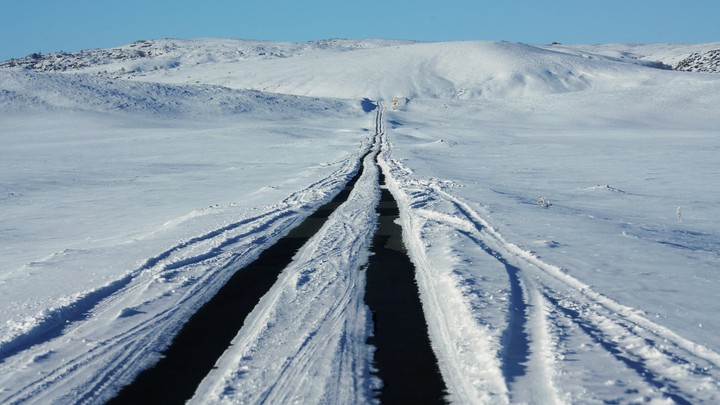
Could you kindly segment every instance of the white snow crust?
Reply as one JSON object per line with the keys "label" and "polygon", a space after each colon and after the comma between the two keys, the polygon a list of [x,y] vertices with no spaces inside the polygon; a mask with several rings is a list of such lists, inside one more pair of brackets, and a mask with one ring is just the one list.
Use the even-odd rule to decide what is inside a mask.
{"label": "white snow crust", "polygon": [[720,44],[592,45],[531,45],[505,42],[425,43],[383,40],[336,40],[296,43],[210,39],[176,40],[141,41],[120,48],[51,55],[28,64],[4,63],[0,69],[0,390],[1,403],[101,403],[155,361],[180,327],[227,279],[338,192],[362,166],[361,158],[369,150],[378,153],[379,168],[366,156],[365,170],[349,198],[297,255],[253,311],[231,345],[196,391],[192,403],[373,403],[373,391],[383,383],[373,375],[370,314],[363,302],[364,270],[376,221],[379,169],[400,206],[404,242],[417,270],[417,281],[432,343],[452,403],[717,403],[720,399],[720,303],[717,292],[720,281],[720,163],[720,75],[668,70],[691,55],[719,49]]}

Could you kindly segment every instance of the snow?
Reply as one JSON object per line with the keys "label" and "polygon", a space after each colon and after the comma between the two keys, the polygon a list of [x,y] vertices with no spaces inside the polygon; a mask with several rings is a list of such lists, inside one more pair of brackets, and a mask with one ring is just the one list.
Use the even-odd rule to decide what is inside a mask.
{"label": "snow", "polygon": [[621,70],[613,63],[550,51],[527,45],[507,42],[453,42],[449,43],[419,43],[331,53],[320,58],[314,53],[301,54],[291,57],[292,63],[283,58],[259,59],[246,60],[232,65],[221,64],[181,63],[175,72],[151,71],[136,75],[133,79],[178,83],[207,82],[233,88],[247,88],[307,96],[384,99],[388,100],[395,96],[442,98],[474,98],[480,96],[487,98],[503,98],[535,93],[578,91],[593,86],[612,86],[621,78],[621,82],[643,80],[647,69],[623,64]]}
{"label": "snow", "polygon": [[[607,371],[607,362],[574,354],[576,363],[552,360],[553,352],[575,352],[575,348],[547,349],[575,338],[576,332],[549,323],[541,313],[582,319],[592,325],[596,345],[611,347],[620,356],[643,362],[642,370],[658,379],[650,384],[665,386],[675,384],[699,402],[712,402],[718,391],[717,381],[675,361],[690,354],[710,370],[716,367],[720,345],[716,331],[718,304],[716,299],[718,247],[717,182],[718,119],[713,112],[718,82],[713,78],[701,78],[698,83],[673,84],[677,74],[669,71],[667,84],[654,84],[651,88],[575,94],[502,102],[458,102],[414,100],[408,110],[388,113],[388,120],[395,123],[388,136],[392,143],[386,166],[396,180],[395,195],[405,202],[404,227],[420,268],[428,273],[420,286],[426,291],[428,306],[443,323],[455,316],[455,309],[447,306],[448,284],[455,285],[454,295],[462,292],[479,317],[478,334],[487,323],[500,343],[504,322],[486,319],[493,310],[502,315],[509,300],[511,307],[523,304],[530,347],[524,375],[512,388],[511,402],[521,402],[539,397],[560,402],[601,402],[616,395],[616,386],[596,387],[594,392],[554,394],[566,387],[588,387]],[[451,325],[441,324],[433,337],[450,348],[469,334]],[[438,356],[455,367],[462,365],[466,355],[439,351]],[[471,383],[473,364],[464,367],[449,381]],[[694,212],[692,219],[676,220],[676,207]],[[553,204],[542,208],[536,201],[542,195]],[[593,314],[595,306],[607,307],[608,314]],[[665,93],[684,102],[680,105],[666,101]],[[457,397],[457,403],[488,399]],[[591,313],[582,317],[567,306]],[[657,391],[643,393],[646,398],[658,397]],[[671,347],[659,354],[654,345]],[[502,387],[483,390],[503,394]],[[489,252],[499,263],[487,263]],[[656,100],[650,108],[643,100]],[[512,293],[514,282],[521,294]],[[556,380],[542,382],[550,374]],[[539,386],[547,392],[532,392]],[[625,322],[634,324],[627,332]]]}
{"label": "snow", "polygon": [[[694,54],[708,54],[720,48],[720,42],[712,43],[686,44],[611,44],[589,45],[573,45],[553,44],[542,48],[579,55],[586,58],[600,58],[635,63],[646,66],[677,69],[679,64]],[[717,67],[707,70],[717,73]],[[658,63],[664,65],[659,67]]]}
{"label": "snow", "polygon": [[[155,360],[181,324],[233,274],[340,190],[370,148],[379,153],[378,162],[400,207],[403,238],[414,263],[430,336],[452,403],[494,403],[717,402],[720,390],[717,284],[720,259],[720,192],[718,178],[720,75],[666,70],[690,56],[720,48],[719,44],[595,45],[531,45],[503,42],[420,43],[384,40],[334,40],[300,43],[204,39],[142,41],[119,48],[52,55],[24,67],[5,65],[0,70],[0,329],[0,402],[103,402]],[[372,390],[381,384],[372,373],[371,321],[362,299],[378,194],[377,169],[370,154],[354,192],[298,254],[253,311],[231,345],[199,387],[192,402],[348,403],[373,401]],[[383,101],[378,109],[368,112],[365,99]]]}
{"label": "snow", "polygon": [[[60,75],[30,77],[44,82],[46,103],[17,106],[22,110],[3,114],[2,126],[4,157],[2,175],[3,221],[1,288],[3,319],[0,340],[5,366],[27,371],[1,374],[15,384],[37,377],[37,369],[24,366],[28,359],[22,352],[14,362],[7,357],[40,343],[36,350],[85,362],[90,355],[95,365],[62,380],[80,381],[76,392],[93,392],[92,381],[101,380],[108,363],[126,361],[111,350],[100,354],[83,353],[88,342],[111,342],[129,334],[136,341],[138,362],[127,371],[130,377],[155,357],[141,357],[168,343],[160,339],[153,345],[143,340],[158,333],[157,325],[181,322],[230,275],[225,266],[239,266],[257,256],[265,245],[256,242],[263,237],[270,243],[335,193],[357,166],[357,156],[369,142],[361,105],[334,100],[316,100],[219,89],[211,94],[226,92],[230,101],[242,100],[252,108],[252,112],[228,112],[222,105],[213,110],[197,92],[178,98],[187,89],[170,86],[151,87],[167,97],[145,108],[111,110],[114,102],[106,93],[147,94],[149,85],[119,82],[100,88],[95,79]],[[68,397],[62,389],[40,393],[29,387],[30,392],[13,392],[10,401],[26,398],[56,400]],[[71,372],[50,361],[38,365],[53,376]],[[95,111],[82,111],[74,105],[88,96]],[[55,93],[53,88],[73,88],[80,82],[78,92]],[[83,320],[73,332],[64,328],[66,323]],[[63,340],[50,338],[70,335],[77,348]],[[6,81],[18,87],[15,72]],[[101,311],[102,315],[88,317],[87,311]],[[187,102],[194,105],[167,109]],[[186,306],[170,310],[183,301]],[[138,323],[147,326],[138,332]]]}

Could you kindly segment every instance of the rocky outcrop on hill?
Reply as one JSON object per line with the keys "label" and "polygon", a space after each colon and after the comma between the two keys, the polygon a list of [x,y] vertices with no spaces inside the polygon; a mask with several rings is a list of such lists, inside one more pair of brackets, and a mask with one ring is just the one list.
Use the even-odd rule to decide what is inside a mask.
{"label": "rocky outcrop on hill", "polygon": [[711,50],[701,53],[694,53],[678,63],[674,68],[675,70],[684,71],[715,73],[720,73],[720,49],[714,49],[716,50]]}

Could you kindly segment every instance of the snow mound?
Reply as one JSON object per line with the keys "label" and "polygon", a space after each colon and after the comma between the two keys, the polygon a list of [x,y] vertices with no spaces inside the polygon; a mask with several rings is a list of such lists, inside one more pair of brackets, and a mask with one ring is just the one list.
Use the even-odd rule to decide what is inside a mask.
{"label": "snow mound", "polygon": [[606,191],[618,193],[626,193],[625,191],[618,189],[606,184],[602,185],[599,184],[594,186],[588,187],[583,190],[588,191]]}

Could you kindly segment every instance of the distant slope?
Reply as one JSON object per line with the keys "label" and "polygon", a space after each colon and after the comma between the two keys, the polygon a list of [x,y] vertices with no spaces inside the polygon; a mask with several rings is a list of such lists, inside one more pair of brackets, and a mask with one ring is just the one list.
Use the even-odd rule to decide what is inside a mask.
{"label": "distant slope", "polygon": [[676,70],[701,72],[712,73],[720,73],[720,49],[715,49],[704,52],[697,52],[692,54],[685,59],[678,63],[675,67]]}
{"label": "distant slope", "polygon": [[404,44],[373,49],[359,49],[348,52],[333,52],[301,55],[284,59],[247,60],[242,62],[207,65],[181,65],[176,72],[148,72],[136,77],[141,80],[176,82],[198,81],[236,88],[248,88],[283,93],[318,96],[335,96],[353,98],[389,99],[393,97],[416,97],[474,99],[512,98],[599,89],[625,88],[666,82],[670,77],[659,69],[620,60],[590,58],[518,43],[477,41],[473,42],[427,43]]}
{"label": "distant slope", "polygon": [[241,90],[209,85],[193,85],[163,84],[103,78],[94,75],[5,71],[0,70],[0,112],[44,110],[77,110],[107,112],[127,111],[148,114],[175,115],[195,115],[208,113],[219,114],[234,114],[252,111],[257,112],[281,112],[289,108],[310,114],[314,111],[341,108],[340,102],[329,99],[322,100],[289,95],[273,94],[252,90]]}
{"label": "distant slope", "polygon": [[83,50],[76,52],[54,52],[43,55],[36,53],[20,58],[13,59],[0,63],[0,68],[13,68],[49,72],[76,72],[81,71],[106,75],[130,75],[150,70],[160,70],[177,68],[182,64],[199,64],[235,62],[244,60],[286,58],[325,50],[342,51],[382,47],[410,43],[409,41],[384,40],[379,39],[357,40],[331,39],[298,43],[227,39],[160,39],[137,41],[127,45],[112,48]]}
{"label": "distant slope", "polygon": [[[84,73],[104,78],[182,85],[206,84],[238,89],[250,89],[276,93],[323,97],[389,99],[393,97],[418,97],[471,99],[475,98],[492,99],[581,91],[593,88],[624,88],[665,82],[669,77],[658,70],[676,64],[696,52],[700,52],[715,44],[685,47],[668,45],[534,46],[519,43],[479,41],[467,42],[427,43],[385,40],[331,40],[302,43],[288,43],[221,39],[179,40],[137,41],[122,47],[66,53],[38,54],[2,63],[0,67],[13,71]],[[695,71],[709,59],[700,57],[691,64]],[[206,88],[197,91],[212,91]]]}
{"label": "distant slope", "polygon": [[713,73],[720,73],[720,42],[713,43],[687,44],[613,44],[591,45],[569,45],[555,44],[546,46],[542,48],[575,54],[590,58],[598,58],[612,60],[683,71],[693,71]]}

